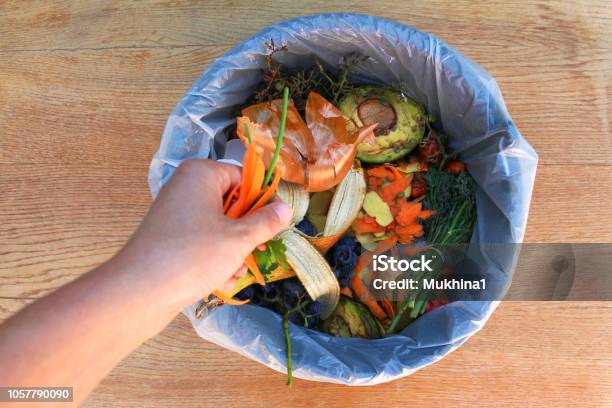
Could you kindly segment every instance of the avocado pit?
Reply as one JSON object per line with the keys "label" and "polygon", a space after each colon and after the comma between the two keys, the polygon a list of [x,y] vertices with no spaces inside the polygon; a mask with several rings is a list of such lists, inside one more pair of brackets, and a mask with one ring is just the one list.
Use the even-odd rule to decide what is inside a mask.
{"label": "avocado pit", "polygon": [[363,163],[388,163],[396,160],[406,155],[416,147],[423,137],[425,129],[420,124],[425,116],[424,109],[417,103],[394,89],[379,87],[363,86],[345,96],[339,103],[339,108],[346,117],[347,128],[353,133],[357,128],[377,123],[378,127],[375,132],[376,138],[367,142],[358,144],[356,157]]}
{"label": "avocado pit", "polygon": [[368,126],[377,123],[378,125],[374,132],[376,136],[388,135],[395,128],[397,121],[397,115],[393,106],[378,98],[370,98],[362,102],[358,107],[358,116],[364,126]]}

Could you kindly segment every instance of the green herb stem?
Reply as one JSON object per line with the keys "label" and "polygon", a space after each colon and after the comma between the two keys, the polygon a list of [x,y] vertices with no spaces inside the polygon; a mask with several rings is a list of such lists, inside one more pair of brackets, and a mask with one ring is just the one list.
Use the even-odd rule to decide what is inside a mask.
{"label": "green herb stem", "polygon": [[468,201],[464,201],[461,205],[459,209],[454,216],[445,234],[441,240],[440,244],[445,244],[452,240],[454,236],[456,230],[457,224],[462,218],[464,210],[467,209]]}
{"label": "green herb stem", "polygon": [[289,313],[290,312],[286,311],[283,317],[283,327],[284,335],[286,343],[287,359],[287,385],[290,386],[292,385],[292,357],[291,340],[288,321]]}
{"label": "green herb stem", "polygon": [[245,121],[244,126],[244,128],[245,134],[247,138],[249,145],[252,141],[248,125]]}
{"label": "green herb stem", "polygon": [[289,88],[285,87],[283,91],[283,101],[282,105],[281,118],[279,130],[276,142],[276,146],[275,150],[270,166],[267,171],[264,180],[263,185],[263,189],[268,185],[270,181],[278,159],[281,149],[285,130],[287,113],[288,102],[289,96]]}
{"label": "green herb stem", "polygon": [[407,300],[403,302],[402,303],[399,309],[396,314],[395,318],[392,321],[386,332],[387,335],[393,334],[403,315],[409,307],[410,302]]}

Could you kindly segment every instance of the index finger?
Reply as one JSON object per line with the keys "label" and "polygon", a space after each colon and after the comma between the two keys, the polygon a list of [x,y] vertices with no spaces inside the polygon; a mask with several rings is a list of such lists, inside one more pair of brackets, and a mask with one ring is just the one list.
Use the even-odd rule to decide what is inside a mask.
{"label": "index finger", "polygon": [[217,168],[219,172],[215,177],[218,177],[219,185],[223,194],[224,194],[231,188],[240,183],[242,171],[240,166],[233,164],[221,162],[210,160],[211,165]]}

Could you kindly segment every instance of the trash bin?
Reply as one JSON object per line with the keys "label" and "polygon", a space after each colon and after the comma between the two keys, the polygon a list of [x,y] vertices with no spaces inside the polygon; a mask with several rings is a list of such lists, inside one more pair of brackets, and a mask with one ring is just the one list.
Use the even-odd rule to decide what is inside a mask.
{"label": "trash bin", "polygon": [[[270,26],[235,47],[216,60],[195,82],[170,115],[162,137],[161,144],[150,165],[149,184],[154,198],[182,160],[197,158],[220,158],[227,139],[224,130],[234,122],[235,107],[243,103],[261,80],[265,68],[266,42],[287,45],[289,51],[282,53],[282,63],[289,67],[312,63],[312,54],[329,66],[338,66],[343,55],[355,51],[370,57],[351,78],[358,83],[403,84],[407,94],[436,116],[436,122],[449,137],[450,148],[459,154],[478,184],[477,201],[478,220],[472,238],[472,243],[521,243],[524,235],[538,156],[518,131],[508,113],[495,80],[481,67],[434,36],[385,19],[364,15],[342,13],[301,17]],[[427,313],[396,335],[376,340],[332,337],[324,333],[291,324],[293,376],[304,379],[352,385],[372,385],[403,377],[440,359],[458,347],[483,327],[499,301],[456,301]],[[194,317],[194,307],[187,307],[184,312],[202,338],[220,345],[282,372],[286,372],[286,358],[281,316],[267,309],[252,305],[236,306],[225,305],[208,312],[200,321]],[[503,251],[482,254],[483,270],[510,282],[517,254]]]}

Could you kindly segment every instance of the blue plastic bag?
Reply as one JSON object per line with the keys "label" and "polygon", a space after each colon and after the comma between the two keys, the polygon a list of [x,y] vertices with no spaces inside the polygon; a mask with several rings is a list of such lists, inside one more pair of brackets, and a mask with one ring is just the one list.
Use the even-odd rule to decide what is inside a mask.
{"label": "blue plastic bag", "polygon": [[[154,198],[182,160],[197,158],[217,158],[226,141],[225,129],[234,122],[233,109],[245,101],[261,80],[265,67],[266,42],[272,39],[277,44],[287,45],[289,51],[280,55],[281,62],[289,67],[312,63],[313,54],[329,66],[338,66],[343,55],[355,51],[370,57],[357,71],[353,80],[366,83],[404,84],[408,94],[436,116],[436,122],[448,136],[451,149],[458,152],[479,185],[477,196],[478,221],[471,242],[504,243],[520,243],[523,239],[538,157],[516,128],[507,111],[495,81],[485,70],[434,36],[385,19],[355,14],[327,14],[294,19],[273,25],[240,44],[215,61],[196,81],[169,117],[159,148],[150,166],[149,183]],[[499,302],[458,301],[431,311],[404,329],[400,334],[377,340],[335,338],[320,332],[291,325],[294,376],[304,379],[354,385],[372,385],[403,377],[444,357],[481,329]],[[208,313],[200,320],[195,318],[193,306],[184,311],[201,337],[255,360],[281,372],[286,372],[285,346],[280,315],[269,310],[249,305],[238,307],[224,305]],[[481,268],[485,273],[510,283],[518,253],[488,253],[485,245],[480,256]]]}

